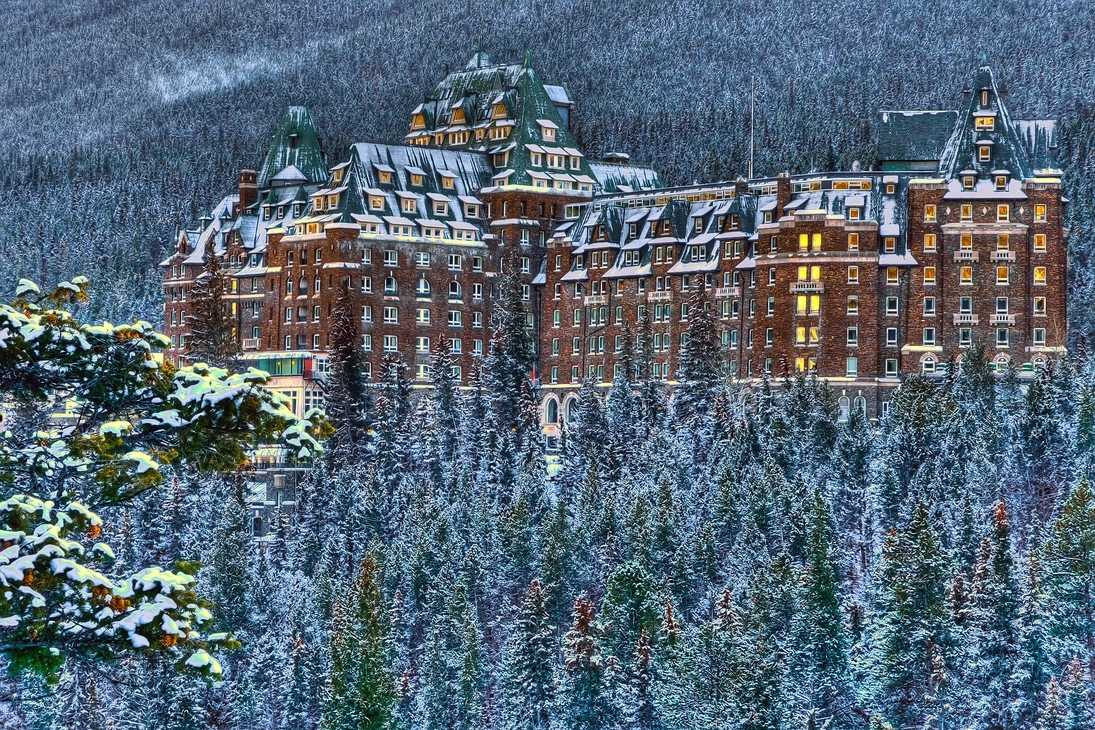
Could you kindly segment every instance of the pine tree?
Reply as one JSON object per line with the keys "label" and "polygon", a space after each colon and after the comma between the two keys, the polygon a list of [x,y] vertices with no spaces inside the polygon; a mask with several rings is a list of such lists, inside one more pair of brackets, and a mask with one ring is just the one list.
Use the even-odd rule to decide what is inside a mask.
{"label": "pine tree", "polygon": [[877,698],[887,717],[895,720],[900,727],[916,727],[923,714],[922,699],[933,694],[933,651],[940,650],[944,659],[951,644],[947,605],[947,559],[929,518],[926,504],[917,504],[907,528],[901,532],[891,531],[884,542],[878,584],[880,589],[874,633],[875,654],[874,661]]}
{"label": "pine tree", "polygon": [[627,676],[626,683],[619,696],[620,730],[659,730],[662,726],[660,716],[655,705],[654,688],[655,672],[653,651],[647,631],[644,629],[636,646]]}
{"label": "pine tree", "polygon": [[994,506],[992,526],[984,540],[980,559],[974,573],[971,600],[970,630],[977,649],[970,673],[973,684],[971,691],[975,699],[981,726],[1004,729],[1021,727],[1021,720],[1013,713],[1020,698],[1014,672],[1021,663],[1021,627],[1020,618],[1021,596],[1010,545],[1010,528],[1006,507],[1002,501]]}
{"label": "pine tree", "polygon": [[602,655],[600,643],[601,629],[595,620],[593,603],[583,595],[577,598],[574,604],[571,627],[563,637],[563,670],[558,721],[561,727],[567,730],[598,730],[611,727],[612,716],[610,698],[612,677],[611,658]]}
{"label": "pine tree", "polygon": [[222,271],[220,258],[216,253],[210,252],[190,294],[189,308],[191,313],[185,319],[189,331],[186,340],[187,357],[194,362],[204,362],[214,367],[232,369],[239,352],[237,326],[231,316],[225,297],[229,290],[229,277]]}
{"label": "pine tree", "polygon": [[651,636],[656,629],[661,618],[663,604],[656,581],[645,566],[635,561],[630,561],[613,571],[606,584],[601,613],[606,630],[605,645],[608,652],[628,663],[644,629]]}
{"label": "pine tree", "polygon": [[364,445],[372,403],[368,380],[365,374],[365,363],[360,326],[359,304],[348,283],[344,281],[340,286],[337,299],[332,310],[329,330],[330,342],[330,370],[325,388],[325,411],[336,431],[333,443],[337,450],[347,451],[348,456]]}
{"label": "pine tree", "polygon": [[1063,643],[1059,653],[1065,657],[1081,656],[1089,678],[1095,677],[1095,501],[1087,477],[1082,475],[1060,509],[1057,517],[1050,526],[1048,538],[1044,547],[1045,588],[1050,600],[1049,611],[1051,632]]}
{"label": "pine tree", "polygon": [[477,730],[485,725],[483,696],[487,677],[486,659],[482,635],[474,606],[470,601],[465,601],[461,621],[461,656],[458,670],[454,728],[458,730]]}
{"label": "pine tree", "polygon": [[556,647],[554,638],[555,626],[551,625],[544,593],[540,581],[532,579],[506,645],[505,661],[503,671],[503,727],[507,730],[547,730],[551,725],[552,708],[555,701],[554,676]]}
{"label": "pine tree", "polygon": [[696,427],[710,417],[714,402],[716,391],[722,380],[720,361],[721,348],[718,340],[714,315],[705,285],[701,282],[695,289],[689,299],[687,339],[681,353],[678,377],[679,383],[674,398],[674,411],[678,422]]}
{"label": "pine tree", "polygon": [[323,730],[380,730],[388,727],[396,697],[395,681],[391,671],[388,615],[381,591],[382,579],[379,562],[371,551],[364,558],[349,590],[337,603],[331,626],[331,655],[330,688],[324,709]]}

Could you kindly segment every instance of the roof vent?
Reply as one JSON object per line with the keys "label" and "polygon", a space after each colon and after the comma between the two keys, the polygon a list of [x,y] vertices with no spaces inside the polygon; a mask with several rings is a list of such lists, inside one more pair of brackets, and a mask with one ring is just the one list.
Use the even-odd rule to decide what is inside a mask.
{"label": "roof vent", "polygon": [[608,152],[602,158],[603,162],[618,164],[627,164],[630,160],[630,155],[622,152]]}

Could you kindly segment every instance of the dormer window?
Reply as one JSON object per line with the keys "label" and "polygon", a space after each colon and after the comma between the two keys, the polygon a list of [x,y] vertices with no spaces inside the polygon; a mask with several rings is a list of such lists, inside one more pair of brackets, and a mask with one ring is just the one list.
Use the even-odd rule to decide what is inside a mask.
{"label": "dormer window", "polygon": [[850,207],[849,210],[849,220],[859,220],[861,213],[860,208],[856,207]]}
{"label": "dormer window", "polygon": [[468,143],[469,134],[466,130],[449,133],[449,145],[460,145]]}
{"label": "dormer window", "polygon": [[501,153],[496,153],[492,155],[493,159],[493,164],[495,168],[502,168],[506,166],[508,159],[508,152]]}
{"label": "dormer window", "polygon": [[285,216],[285,210],[284,206],[278,206],[277,211],[277,216],[279,219]]}
{"label": "dormer window", "polygon": [[570,156],[569,159],[570,165],[570,169],[575,170],[579,170],[581,166],[581,158],[578,156]]}
{"label": "dormer window", "polygon": [[316,211],[322,211],[324,208],[324,200],[323,196],[316,196],[313,200],[314,207]]}
{"label": "dormer window", "polygon": [[375,210],[384,210],[384,198],[381,196],[369,196],[369,203],[370,209]]}
{"label": "dormer window", "polygon": [[547,142],[554,142],[556,138],[558,126],[549,120],[539,120],[541,135],[542,139]]}
{"label": "dormer window", "polygon": [[975,130],[994,131],[994,117],[990,116],[977,116],[975,119]]}
{"label": "dormer window", "polygon": [[462,107],[458,107],[453,110],[451,120],[451,124],[465,123],[465,115],[464,111]]}
{"label": "dormer window", "polygon": [[448,203],[444,201],[433,201],[433,214],[439,216],[448,216]]}
{"label": "dormer window", "polygon": [[289,143],[289,149],[296,149],[298,145],[298,141],[299,135],[295,133],[289,135],[288,139]]}
{"label": "dormer window", "polygon": [[989,162],[991,159],[991,144],[980,143],[978,146],[978,162]]}
{"label": "dormer window", "polygon": [[995,178],[995,187],[997,191],[1002,191],[1006,189],[1008,184],[1007,175],[997,175]]}
{"label": "dormer window", "polygon": [[455,189],[455,178],[450,176],[442,176],[442,187],[446,189]]}
{"label": "dormer window", "polygon": [[575,265],[577,269],[582,269],[584,265],[584,256],[580,254],[575,257]]}
{"label": "dormer window", "polygon": [[414,213],[417,209],[417,198],[401,198],[401,211],[407,213]]}
{"label": "dormer window", "polygon": [[379,182],[383,184],[390,184],[392,180],[391,173],[386,171],[379,171]]}
{"label": "dormer window", "polygon": [[542,157],[541,153],[535,152],[531,152],[531,162],[530,164],[534,167],[542,167]]}
{"label": "dormer window", "polygon": [[506,118],[506,110],[504,104],[498,103],[493,106],[492,117],[493,119]]}
{"label": "dormer window", "polygon": [[343,170],[339,169],[333,171],[332,176],[333,174],[333,182],[337,184],[341,182],[343,174]]}
{"label": "dormer window", "polygon": [[981,107],[986,109],[989,105],[989,89],[981,89]]}
{"label": "dormer window", "polygon": [[962,179],[962,186],[964,190],[971,190],[974,188],[975,178],[972,176],[964,176]]}
{"label": "dormer window", "polygon": [[424,114],[414,114],[412,117],[411,129],[424,129],[425,127]]}
{"label": "dormer window", "polygon": [[302,212],[303,207],[303,203],[295,203],[293,207],[293,217],[296,218],[300,216]]}
{"label": "dormer window", "polygon": [[466,218],[479,218],[479,206],[475,204],[466,203],[464,206],[464,214]]}

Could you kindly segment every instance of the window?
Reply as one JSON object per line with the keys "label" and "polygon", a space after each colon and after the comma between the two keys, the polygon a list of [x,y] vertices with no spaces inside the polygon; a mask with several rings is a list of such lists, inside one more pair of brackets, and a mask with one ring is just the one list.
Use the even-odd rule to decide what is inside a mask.
{"label": "window", "polygon": [[997,251],[1009,251],[1009,238],[1008,234],[998,234],[997,239]]}
{"label": "window", "polygon": [[925,286],[931,286],[936,284],[936,268],[933,266],[929,266],[923,268],[923,282]]}
{"label": "window", "polygon": [[[975,119],[975,129],[980,130],[992,131],[994,128],[994,117],[990,116],[977,116]],[[985,107],[985,104],[981,105]]]}
{"label": "window", "polygon": [[417,209],[417,198],[405,197],[401,199],[401,211],[407,213],[415,213]]}
{"label": "window", "polygon": [[959,301],[959,309],[960,313],[965,314],[972,313],[972,304],[973,298],[968,296],[966,297],[961,297]]}
{"label": "window", "polygon": [[483,271],[483,258],[480,256],[472,256],[472,267],[474,271]]}
{"label": "window", "polygon": [[1047,278],[1046,271],[1046,267],[1034,267],[1034,285],[1038,286],[1042,286],[1046,285]]}
{"label": "window", "polygon": [[432,207],[434,216],[448,216],[448,203],[444,201],[435,200]]}
{"label": "window", "polygon": [[367,276],[361,278],[361,291],[365,293],[372,293],[372,278]]}
{"label": "window", "polygon": [[1009,347],[1009,330],[1006,328],[998,328],[996,331],[996,347]]}
{"label": "window", "polygon": [[972,235],[967,234],[963,234],[960,238],[960,246],[961,250],[965,251],[972,250]]}
{"label": "window", "polygon": [[858,296],[852,295],[847,298],[847,314],[852,315],[858,315],[859,311],[858,300]]}
{"label": "window", "polygon": [[362,349],[367,352],[372,352],[372,334],[364,334],[362,338]]}
{"label": "window", "polygon": [[462,298],[462,289],[460,283],[457,281],[450,281],[449,286],[449,293],[448,295],[450,300],[458,300]]}
{"label": "window", "polygon": [[454,327],[458,327],[462,325],[462,312],[457,310],[449,310],[448,315],[448,326]]}
{"label": "window", "polygon": [[973,215],[973,208],[972,204],[962,204],[960,207],[960,215],[962,221],[972,221]]}
{"label": "window", "polygon": [[384,288],[384,294],[387,296],[394,296],[398,295],[398,285],[394,277],[388,277],[385,279]]}
{"label": "window", "polygon": [[885,333],[886,341],[886,346],[895,347],[898,345],[898,328],[887,328]]}
{"label": "window", "polygon": [[848,266],[848,283],[853,284],[859,283],[859,266]]}
{"label": "window", "polygon": [[858,346],[858,327],[849,327],[847,328],[846,337],[848,347],[853,347]]}
{"label": "window", "polygon": [[978,145],[978,162],[989,162],[991,159],[991,146],[986,144]]}
{"label": "window", "polygon": [[801,233],[799,236],[799,251],[804,252],[808,251],[809,247],[809,235],[806,233]]}
{"label": "window", "polygon": [[767,316],[774,316],[775,312],[775,298],[770,296],[767,300]]}
{"label": "window", "polygon": [[886,315],[892,316],[896,316],[898,313],[898,297],[886,297]]}
{"label": "window", "polygon": [[313,307],[313,322],[319,322],[321,315],[321,306],[317,305]]}
{"label": "window", "polygon": [[416,337],[416,352],[421,353],[429,353],[430,349],[430,338],[425,336]]}
{"label": "window", "polygon": [[886,377],[898,377],[898,359],[887,359],[885,362],[885,373]]}
{"label": "window", "polygon": [[483,328],[483,316],[481,312],[472,313],[473,320],[472,324],[473,328]]}
{"label": "window", "polygon": [[1034,251],[1037,253],[1046,251],[1046,243],[1047,239],[1046,234],[1034,234]]}
{"label": "window", "polygon": [[394,352],[398,350],[398,337],[394,335],[384,335],[383,340],[383,350],[386,352]]}
{"label": "window", "polygon": [[765,334],[765,347],[771,347],[774,342],[774,330],[771,328],[767,328]]}
{"label": "window", "polygon": [[923,346],[935,346],[936,342],[936,332],[935,328],[923,328]]}
{"label": "window", "polygon": [[925,297],[923,301],[923,314],[926,316],[935,316],[936,312],[936,297]]}
{"label": "window", "polygon": [[768,285],[775,285],[777,277],[777,270],[773,267],[768,270]]}
{"label": "window", "polygon": [[896,245],[895,238],[891,237],[886,237],[884,240],[884,253],[894,253]]}
{"label": "window", "polygon": [[398,266],[398,252],[393,250],[384,250],[384,266],[390,267],[394,267]]}
{"label": "window", "polygon": [[1042,204],[1036,204],[1034,207],[1034,222],[1039,223],[1045,223],[1047,220],[1047,212],[1046,205]]}
{"label": "window", "polygon": [[960,347],[969,347],[972,343],[972,329],[967,327],[958,329],[958,341]]}
{"label": "window", "polygon": [[924,251],[928,253],[933,253],[937,251],[936,234],[925,234],[924,239]]}
{"label": "window", "polygon": [[[394,324],[398,323],[398,309],[395,307],[383,307],[383,322],[386,324]],[[421,311],[429,311],[427,310],[418,310]]]}
{"label": "window", "polygon": [[430,256],[429,252],[423,252],[415,252],[415,265],[418,267],[429,267],[430,263]]}
{"label": "window", "polygon": [[1007,297],[996,297],[996,314],[1008,314],[1009,310],[1009,301]]}
{"label": "window", "polygon": [[996,281],[997,285],[1007,285],[1009,282],[1009,266],[996,266]]}
{"label": "window", "polygon": [[936,205],[924,205],[924,221],[930,223],[936,222],[937,218],[937,209]]}
{"label": "window", "polygon": [[899,278],[899,269],[896,267],[887,267],[887,285],[897,285]]}
{"label": "window", "polygon": [[1007,175],[997,175],[995,178],[995,187],[997,191],[1001,191],[1006,190],[1007,186]]}
{"label": "window", "polygon": [[1046,297],[1035,297],[1033,303],[1034,305],[1033,310],[1034,316],[1045,316],[1047,312],[1046,305]]}
{"label": "window", "polygon": [[1009,204],[997,204],[997,222],[1007,222],[1010,218],[1010,208]]}
{"label": "window", "polygon": [[817,252],[822,250],[822,233],[813,233],[811,239],[811,250]]}
{"label": "window", "polygon": [[429,298],[431,293],[431,287],[428,281],[424,278],[420,278],[416,284],[416,297],[423,298]]}
{"label": "window", "polygon": [[289,323],[293,321],[293,307],[285,307],[285,323]]}
{"label": "window", "polygon": [[777,253],[777,236],[772,236],[770,239],[770,253]]}
{"label": "window", "polygon": [[1035,328],[1033,331],[1033,346],[1038,347],[1046,347],[1046,328]]}
{"label": "window", "polygon": [[366,305],[362,307],[362,320],[366,322],[373,322],[372,306]]}
{"label": "window", "polygon": [[860,220],[860,207],[849,207],[849,220]]}
{"label": "window", "polygon": [[973,285],[973,268],[970,266],[961,266],[959,272],[959,283],[962,285]]}
{"label": "window", "polygon": [[846,358],[846,377],[854,378],[858,377],[858,360],[854,357]]}

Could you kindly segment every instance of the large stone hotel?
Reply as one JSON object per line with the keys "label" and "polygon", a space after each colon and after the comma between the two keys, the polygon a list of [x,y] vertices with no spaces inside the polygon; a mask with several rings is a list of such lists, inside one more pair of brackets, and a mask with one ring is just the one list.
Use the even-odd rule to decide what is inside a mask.
{"label": "large stone hotel", "polygon": [[349,284],[359,303],[364,350],[374,377],[386,353],[401,355],[420,384],[427,385],[431,352],[443,338],[450,341],[465,382],[490,341],[492,308],[503,266],[520,267],[530,329],[534,329],[546,434],[551,435],[570,411],[581,382],[612,383],[624,337],[645,314],[653,327],[653,375],[673,384],[695,289],[705,288],[707,305],[715,308],[727,373],[746,382],[796,371],[816,373],[835,389],[844,417],[856,408],[875,418],[885,412],[892,388],[911,373],[940,374],[974,342],[982,342],[1001,371],[1012,366],[1023,376],[1065,352],[1067,255],[1054,121],[1012,119],[988,68],[979,69],[958,111],[880,111],[873,170],[799,174],[666,188],[653,170],[631,164],[622,152],[590,160],[568,127],[573,101],[564,87],[544,84],[529,65],[495,65],[480,51],[463,70],[449,74],[411,114],[404,144],[356,143],[345,161],[327,161],[309,110],[294,106],[283,115],[261,168],[241,171],[237,190],[220,201],[193,229],[180,232],[165,268],[165,329],[177,358],[186,358],[187,296],[211,255],[217,255],[232,279],[229,300],[244,359],[269,372],[299,412],[322,403],[331,315],[340,287]]}

